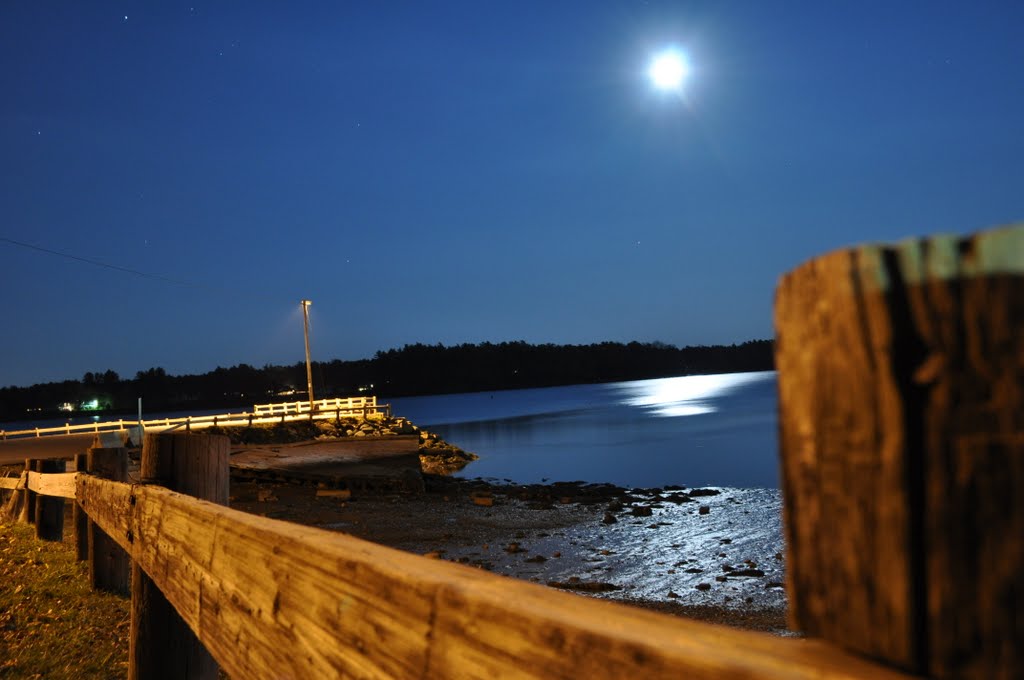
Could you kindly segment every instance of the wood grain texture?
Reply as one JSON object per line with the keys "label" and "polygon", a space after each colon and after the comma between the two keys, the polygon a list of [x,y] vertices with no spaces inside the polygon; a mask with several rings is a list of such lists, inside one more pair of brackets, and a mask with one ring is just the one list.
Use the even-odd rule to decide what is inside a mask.
{"label": "wood grain texture", "polygon": [[870,678],[882,680],[909,677],[863,660],[821,642],[785,639],[684,620],[569,594],[442,561],[430,560],[340,534],[255,516],[191,498],[154,486],[130,486],[84,477],[79,480],[78,495],[92,518],[120,540],[232,678],[303,678],[338,677],[389,678]]}
{"label": "wood grain texture", "polygon": [[24,481],[23,483],[24,476],[17,477],[8,477],[0,478],[0,489],[14,490],[15,489],[24,488]]}
{"label": "wood grain texture", "polygon": [[[27,471],[22,471],[20,475],[17,479],[17,483],[10,497],[4,505],[2,511],[4,517],[12,521],[18,521],[21,519],[27,491]],[[9,481],[9,478],[4,480]]]}
{"label": "wood grain texture", "polygon": [[[141,564],[135,563],[132,572],[132,607],[129,661],[129,679],[172,678],[188,678],[192,680],[216,680],[219,671],[215,659],[199,640],[196,633],[178,613],[159,585],[152,580]],[[230,442],[226,436],[185,433],[165,434],[148,433],[144,439],[139,476],[147,483],[158,483],[168,488],[204,500],[226,505],[229,497],[229,458]],[[182,574],[188,579],[190,571]]]}
{"label": "wood grain texture", "polygon": [[[93,589],[125,595],[129,594],[129,580],[131,572],[130,559],[125,551],[114,538],[110,536],[93,521],[89,521],[87,528],[87,555],[89,566],[91,585]],[[127,469],[128,459],[127,450],[123,448],[102,448],[94,447],[89,449],[86,455],[86,468],[89,474],[100,478],[123,482],[127,480]]]}
{"label": "wood grain texture", "polygon": [[[89,556],[88,543],[88,530],[89,522],[88,517],[81,505],[77,500],[73,503],[72,514],[72,521],[75,534],[76,558],[81,561],[87,560]],[[75,454],[74,462],[76,471],[83,472],[87,471],[88,455],[86,452]]]}
{"label": "wood grain texture", "polygon": [[776,294],[775,321],[790,608],[793,626],[856,650],[937,677],[1021,677],[1024,673],[1024,632],[1019,613],[1024,607],[1024,228],[1019,225],[966,238],[942,237],[840,251],[810,261],[782,278]]}
{"label": "wood grain texture", "polygon": [[[24,523],[34,523],[35,519],[36,498],[37,494],[26,487],[22,492],[21,513],[20,511],[19,520]],[[40,459],[26,459],[24,465],[24,473],[26,476],[32,472],[37,471],[37,464]]]}
{"label": "wood grain texture", "polygon": [[71,497],[73,497],[74,473],[65,474],[66,460],[43,460],[38,462],[39,473],[29,473],[28,488],[35,490],[37,494],[35,525],[36,529],[36,537],[40,540],[61,541],[63,537],[65,499],[59,496],[67,489],[69,481],[72,486]]}
{"label": "wood grain texture", "polygon": [[28,488],[40,496],[45,496],[60,499],[68,499],[75,498],[75,479],[77,472],[46,472],[48,468],[54,470],[63,470],[66,462],[62,460],[39,461],[43,470],[39,472],[28,472]]}

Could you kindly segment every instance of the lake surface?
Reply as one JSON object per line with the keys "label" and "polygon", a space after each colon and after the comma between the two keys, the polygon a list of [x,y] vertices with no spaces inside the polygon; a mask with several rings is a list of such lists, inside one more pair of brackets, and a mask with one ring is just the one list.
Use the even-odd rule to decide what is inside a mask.
{"label": "lake surface", "polygon": [[394,413],[441,435],[447,441],[481,456],[459,475],[528,483],[581,480],[635,487],[658,487],[667,485],[777,488],[779,484],[775,371],[682,377],[614,383],[392,399]]}

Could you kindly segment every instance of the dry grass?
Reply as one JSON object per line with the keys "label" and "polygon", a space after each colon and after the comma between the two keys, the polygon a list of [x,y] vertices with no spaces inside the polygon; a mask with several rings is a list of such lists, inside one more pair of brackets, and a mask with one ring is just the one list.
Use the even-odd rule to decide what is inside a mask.
{"label": "dry grass", "polygon": [[127,677],[127,665],[130,602],[126,598],[90,591],[87,563],[77,561],[69,530],[63,543],[36,541],[33,527],[0,519],[0,678],[101,679]]}

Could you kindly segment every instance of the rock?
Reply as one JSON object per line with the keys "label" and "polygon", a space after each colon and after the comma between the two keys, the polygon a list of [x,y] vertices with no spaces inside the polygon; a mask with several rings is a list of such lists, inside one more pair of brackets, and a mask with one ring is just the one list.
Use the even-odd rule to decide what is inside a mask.
{"label": "rock", "polygon": [[602,522],[606,524],[616,523],[618,521],[616,517],[610,512],[605,512]]}
{"label": "rock", "polygon": [[698,590],[703,591],[707,591],[711,589],[711,585],[708,583],[699,583],[694,587]]}
{"label": "rock", "polygon": [[766,574],[762,570],[749,568],[747,569],[734,570],[729,574],[733,576],[758,577],[762,577]]}
{"label": "rock", "polygon": [[525,559],[525,562],[534,563],[541,563],[546,562],[547,558],[541,555],[535,555],[535,556]]}
{"label": "rock", "polygon": [[489,507],[493,506],[494,502],[493,497],[487,496],[472,496],[471,499],[472,503],[479,506]]}
{"label": "rock", "polygon": [[710,512],[710,507],[705,505],[703,505],[699,507],[699,514],[702,515],[708,515]]}
{"label": "rock", "polygon": [[720,540],[721,545],[722,544],[731,544],[732,540],[731,538],[724,538]]}
{"label": "rock", "polygon": [[653,516],[653,509],[648,506],[634,506],[631,511],[632,516],[642,517]]}
{"label": "rock", "polygon": [[696,488],[698,489],[692,489],[687,492],[689,496],[693,497],[704,496],[711,496],[718,495],[722,492],[716,489]]}
{"label": "rock", "polygon": [[562,582],[554,581],[550,581],[546,584],[551,587],[562,589],[590,592],[607,592],[621,589],[621,587],[612,583],[602,582],[586,582],[579,579],[579,577],[571,577],[568,581]]}
{"label": "rock", "polygon": [[613,499],[607,506],[607,510],[610,512],[618,512],[622,511],[624,507],[622,502],[617,499]]}
{"label": "rock", "polygon": [[660,525],[657,523],[653,523],[655,524],[648,525],[647,528],[650,529],[658,529]]}
{"label": "rock", "polygon": [[719,575],[714,578],[718,582],[726,582],[729,578],[725,575]]}
{"label": "rock", "polygon": [[674,592],[670,590],[668,594],[667,593],[667,597],[672,598],[679,598],[680,596],[679,594]]}
{"label": "rock", "polygon": [[524,552],[526,551],[522,548],[521,548],[519,544],[514,542],[508,544],[504,549],[508,553],[512,554]]}
{"label": "rock", "polygon": [[699,568],[689,568],[685,570],[686,573],[695,574],[703,573],[703,570]]}

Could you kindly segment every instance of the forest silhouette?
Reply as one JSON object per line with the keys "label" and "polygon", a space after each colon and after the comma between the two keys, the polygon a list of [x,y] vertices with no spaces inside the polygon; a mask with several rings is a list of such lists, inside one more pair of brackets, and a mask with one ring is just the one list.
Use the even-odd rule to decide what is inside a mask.
{"label": "forest silhouette", "polygon": [[[587,345],[530,344],[523,342],[482,343],[447,346],[418,344],[377,352],[371,359],[337,360],[313,363],[314,396],[319,397],[375,394],[382,398],[621,381],[671,376],[773,370],[773,352],[771,340],[754,340],[740,344],[678,347],[662,343],[625,343],[605,342]],[[0,420],[10,420],[67,414],[58,407],[66,403],[76,412],[133,412],[140,396],[147,412],[228,407],[250,407],[255,403],[304,400],[307,382],[304,362],[288,366],[269,365],[259,368],[244,364],[193,375],[170,375],[160,366],[137,372],[134,378],[124,380],[113,370],[85,373],[82,379],[0,388]]]}

